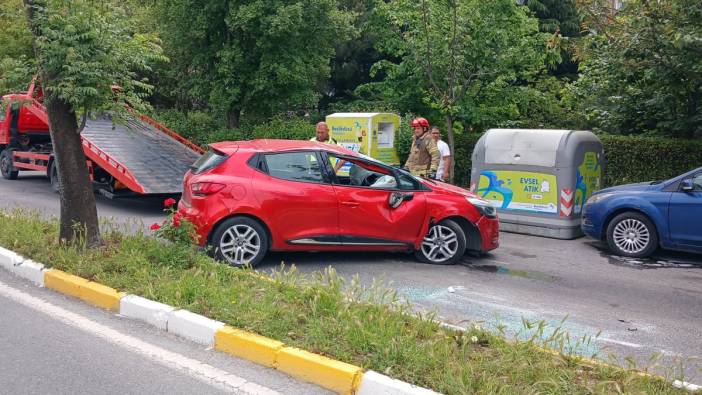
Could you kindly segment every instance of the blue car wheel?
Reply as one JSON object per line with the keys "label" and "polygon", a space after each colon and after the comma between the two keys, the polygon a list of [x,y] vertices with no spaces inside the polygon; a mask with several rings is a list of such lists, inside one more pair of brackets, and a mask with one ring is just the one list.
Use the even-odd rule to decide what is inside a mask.
{"label": "blue car wheel", "polygon": [[610,247],[616,254],[627,257],[640,258],[650,256],[658,248],[658,237],[657,230],[653,224],[646,216],[636,212],[626,212],[616,216],[609,224],[607,228],[607,241]]}

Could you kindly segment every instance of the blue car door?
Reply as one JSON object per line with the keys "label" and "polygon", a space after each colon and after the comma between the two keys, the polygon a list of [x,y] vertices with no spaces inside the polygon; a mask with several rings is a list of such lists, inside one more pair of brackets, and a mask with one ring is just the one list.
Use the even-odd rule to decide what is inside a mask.
{"label": "blue car door", "polygon": [[671,194],[669,210],[669,222],[670,236],[671,240],[676,246],[687,249],[694,249],[702,251],[702,171],[692,176],[693,191],[684,191],[680,190]]}

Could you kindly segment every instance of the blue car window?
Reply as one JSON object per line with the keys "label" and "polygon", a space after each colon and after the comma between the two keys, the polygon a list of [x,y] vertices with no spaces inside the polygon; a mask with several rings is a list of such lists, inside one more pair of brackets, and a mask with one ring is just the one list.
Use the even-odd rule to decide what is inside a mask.
{"label": "blue car window", "polygon": [[697,174],[692,180],[692,181],[694,188],[695,191],[702,191],[702,174]]}

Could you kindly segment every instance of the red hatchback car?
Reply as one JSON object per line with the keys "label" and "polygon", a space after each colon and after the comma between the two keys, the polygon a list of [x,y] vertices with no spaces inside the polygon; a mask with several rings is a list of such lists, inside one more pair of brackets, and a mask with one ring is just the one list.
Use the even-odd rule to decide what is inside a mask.
{"label": "red hatchback car", "polygon": [[444,183],[416,177],[407,172],[337,146],[307,141],[274,140],[211,143],[209,151],[198,160],[184,178],[184,190],[178,209],[183,216],[195,224],[203,246],[207,245],[216,258],[235,266],[258,264],[269,250],[281,251],[413,251],[422,262],[438,264],[452,264],[462,257],[466,250],[485,252],[498,247],[498,224],[495,208],[466,190]]}

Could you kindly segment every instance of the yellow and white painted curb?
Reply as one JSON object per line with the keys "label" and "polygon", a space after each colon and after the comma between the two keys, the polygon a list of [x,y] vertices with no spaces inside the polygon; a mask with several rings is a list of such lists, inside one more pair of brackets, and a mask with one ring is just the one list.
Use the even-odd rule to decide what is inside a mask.
{"label": "yellow and white painted curb", "polygon": [[341,394],[372,395],[437,395],[434,391],[391,378],[373,371],[365,371],[359,367],[286,345],[278,341],[228,326],[221,322],[190,312],[134,295],[129,295],[108,287],[59,270],[47,269],[44,265],[25,258],[0,246],[0,267],[36,284],[82,300],[88,303],[149,324],[163,330],[232,355],[270,368],[274,368],[302,380],[313,383]]}

